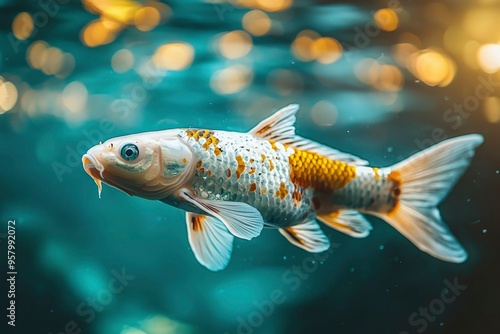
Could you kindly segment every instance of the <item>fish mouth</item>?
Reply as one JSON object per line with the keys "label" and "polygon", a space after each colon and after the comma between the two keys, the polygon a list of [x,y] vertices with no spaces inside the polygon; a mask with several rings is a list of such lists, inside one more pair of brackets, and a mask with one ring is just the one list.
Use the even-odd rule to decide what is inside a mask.
{"label": "fish mouth", "polygon": [[93,179],[96,184],[98,188],[98,192],[99,198],[101,198],[102,186],[102,182],[101,182],[104,178],[103,174],[105,170],[103,165],[91,154],[86,153],[82,157],[82,161],[83,167],[86,173]]}
{"label": "fish mouth", "polygon": [[120,184],[120,180],[118,180],[111,174],[107,172],[102,164],[96,159],[94,155],[87,153],[82,156],[82,162],[84,169],[89,176],[93,179],[96,184],[98,188],[98,192],[99,198],[101,198],[102,188],[102,181],[109,185],[117,189],[122,191],[131,196],[133,196],[133,192],[128,188]]}

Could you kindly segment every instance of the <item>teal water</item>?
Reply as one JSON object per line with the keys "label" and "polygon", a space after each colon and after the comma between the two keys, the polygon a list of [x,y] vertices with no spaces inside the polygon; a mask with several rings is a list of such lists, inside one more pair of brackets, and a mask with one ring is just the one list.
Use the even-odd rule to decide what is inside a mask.
{"label": "teal water", "polygon": [[[499,3],[430,1],[372,2],[296,1],[288,8],[274,12],[272,7],[289,1],[214,3],[195,1],[169,1],[162,3],[104,2],[92,9],[78,1],[41,2],[0,0],[0,144],[1,161],[0,198],[2,277],[7,276],[7,221],[16,219],[16,327],[7,325],[7,286],[2,284],[2,333],[383,333],[496,333],[500,328],[495,316],[498,309],[498,261],[500,166],[497,144],[500,139],[500,77],[495,60],[497,56]],[[369,217],[375,228],[367,239],[353,239],[324,227],[334,247],[317,258],[289,244],[277,231],[265,230],[260,237],[250,241],[237,240],[229,268],[214,274],[198,264],[190,250],[182,211],[157,202],[131,197],[105,185],[100,200],[95,185],[81,167],[80,156],[99,141],[125,134],[180,127],[199,127],[245,132],[273,112],[292,102],[301,104],[296,130],[300,135],[365,158],[375,166],[389,166],[434,143],[460,134],[479,133],[486,137],[470,167],[440,207],[443,218],[469,253],[468,261],[460,265],[441,262],[421,252],[383,221]],[[399,18],[396,30],[383,32],[373,21],[374,12],[389,5]],[[317,41],[321,36],[333,39],[310,46],[302,35]],[[18,39],[29,29],[29,16],[36,26],[26,39]],[[242,20],[250,12],[249,3],[264,10]],[[379,24],[387,29],[393,22],[385,16]],[[262,36],[252,35],[265,28],[268,24],[272,27]],[[99,19],[101,23],[86,32],[85,27]]]}

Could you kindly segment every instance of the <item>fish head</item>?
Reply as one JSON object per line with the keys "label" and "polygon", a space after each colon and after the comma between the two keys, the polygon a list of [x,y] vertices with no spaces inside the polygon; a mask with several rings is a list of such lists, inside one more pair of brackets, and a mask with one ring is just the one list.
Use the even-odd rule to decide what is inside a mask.
{"label": "fish head", "polygon": [[89,149],[87,153],[83,155],[82,162],[84,169],[93,179],[97,185],[100,198],[103,182],[132,196],[137,196],[149,199],[162,199],[173,194],[176,190],[180,189],[194,172],[193,153],[189,146],[181,140],[176,131],[171,130],[118,137],[106,141]]}

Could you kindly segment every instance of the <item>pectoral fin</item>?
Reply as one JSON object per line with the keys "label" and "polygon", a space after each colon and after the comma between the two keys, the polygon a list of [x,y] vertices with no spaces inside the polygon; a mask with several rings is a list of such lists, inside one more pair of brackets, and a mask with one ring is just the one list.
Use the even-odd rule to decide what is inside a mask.
{"label": "pectoral fin", "polygon": [[187,212],[186,219],[189,243],[197,260],[205,267],[212,271],[218,271],[224,269],[227,265],[231,256],[234,236],[229,232],[224,224],[218,219],[213,217]]}
{"label": "pectoral fin", "polygon": [[207,200],[196,197],[193,192],[185,188],[180,191],[179,196],[205,212],[209,215],[220,219],[231,233],[235,236],[240,238],[249,240],[260,235],[264,225],[263,219],[259,211],[253,207],[245,203],[217,200]]}
{"label": "pectoral fin", "polygon": [[329,240],[326,236],[322,231],[319,225],[318,225],[314,220],[306,223],[285,228],[280,228],[279,231],[283,235],[293,244],[309,252],[316,253],[322,252],[327,250],[330,246]]}

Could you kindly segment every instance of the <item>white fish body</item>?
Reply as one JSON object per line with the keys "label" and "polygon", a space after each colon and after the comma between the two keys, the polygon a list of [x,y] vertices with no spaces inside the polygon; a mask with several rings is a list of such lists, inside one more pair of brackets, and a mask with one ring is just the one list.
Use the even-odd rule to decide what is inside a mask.
{"label": "white fish body", "polygon": [[189,241],[198,261],[211,270],[220,270],[226,267],[231,255],[234,236],[248,240],[259,235],[263,227],[276,228],[293,244],[310,252],[322,252],[329,248],[329,241],[316,222],[318,220],[339,231],[355,237],[366,237],[372,226],[360,213],[376,214],[393,226],[422,250],[438,258],[453,262],[463,262],[468,255],[442,222],[436,207],[468,165],[474,153],[474,148],[483,141],[480,135],[469,135],[445,141],[391,167],[383,168],[368,167],[365,160],[338,151],[295,135],[294,123],[298,105],[289,105],[262,122],[248,133],[229,132],[200,129],[178,129],[145,133],[115,138],[92,148],[82,158],[85,169],[100,187],[102,181],[129,194],[162,201],[185,210]]}

